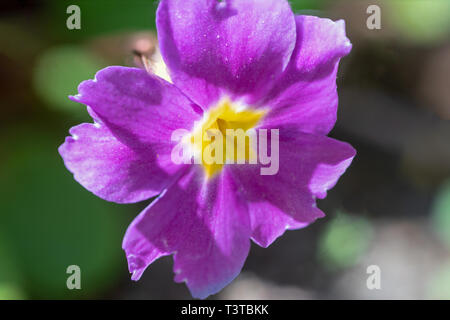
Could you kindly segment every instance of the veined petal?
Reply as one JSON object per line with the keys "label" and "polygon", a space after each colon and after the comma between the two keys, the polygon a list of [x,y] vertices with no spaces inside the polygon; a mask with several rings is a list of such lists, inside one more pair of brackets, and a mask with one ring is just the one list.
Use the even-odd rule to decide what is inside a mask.
{"label": "veined petal", "polygon": [[294,125],[303,132],[321,134],[328,134],[335,124],[338,102],[338,97],[336,87],[336,77],[339,59],[349,53],[352,46],[345,33],[345,24],[343,20],[335,22],[327,19],[310,16],[296,16],[297,42],[290,62],[280,79],[266,97],[263,104],[271,106],[271,110],[261,127],[281,128],[281,126]]}
{"label": "veined petal", "polygon": [[86,104],[90,115],[95,119],[96,124],[83,124],[71,129],[72,137],[68,137],[59,150],[67,167],[74,175],[76,180],[93,193],[106,200],[123,203],[141,201],[156,195],[169,185],[183,165],[176,165],[171,158],[171,152],[177,142],[171,139],[172,132],[177,129],[191,129],[194,125],[194,121],[200,119],[199,108],[171,84],[163,80],[149,75],[144,71],[136,68],[108,67],[98,72],[95,79],[82,82],[79,87],[79,94],[70,98],[75,101]]}
{"label": "veined petal", "polygon": [[241,191],[246,199],[250,216],[252,229],[252,239],[261,246],[267,247],[278,237],[282,235],[286,229],[296,229],[301,228],[324,216],[323,212],[316,207],[315,198],[325,198],[327,190],[331,189],[350,164],[355,154],[355,150],[348,144],[327,137],[301,133],[296,133],[284,138],[280,135],[279,150],[279,169],[276,175],[260,175],[260,166],[252,165],[240,165],[232,166],[233,177],[241,183]]}
{"label": "veined petal", "polygon": [[157,10],[157,29],[161,52],[174,84],[205,109],[215,102],[224,94],[231,97],[259,95],[285,68],[293,51],[296,36],[294,16],[287,0],[228,0],[224,1],[208,0],[185,1],[181,0],[162,0]]}
{"label": "veined petal", "polygon": [[204,298],[219,291],[238,275],[248,254],[250,233],[250,221],[244,204],[235,191],[236,184],[225,170],[212,181],[206,182],[200,168],[194,166],[186,175],[173,185],[138,216],[129,227],[125,236],[123,245],[129,264],[129,269],[133,274],[132,279],[138,280],[148,265],[158,258],[165,255],[174,254],[174,270],[176,274],[175,278],[177,282],[185,282],[194,297]]}
{"label": "veined petal", "polygon": [[120,67],[112,66],[99,71],[94,80],[88,80],[81,83],[78,88],[79,94],[71,97],[74,101],[86,104],[91,109],[90,114],[97,118],[122,142],[134,149],[153,149],[156,155],[160,146],[166,149],[174,145],[171,139],[172,132],[177,129],[191,130],[194,125],[194,121],[201,119],[201,109],[190,100],[173,85],[164,80],[149,74],[145,71],[137,68]]}
{"label": "veined petal", "polygon": [[118,140],[103,124],[92,124],[85,123],[70,129],[71,136],[66,138],[65,142],[59,147],[59,152],[63,159],[66,166],[74,175],[75,180],[96,195],[106,200],[121,203],[138,202],[157,195],[171,181],[171,177],[158,166],[154,155],[150,151],[138,153]]}

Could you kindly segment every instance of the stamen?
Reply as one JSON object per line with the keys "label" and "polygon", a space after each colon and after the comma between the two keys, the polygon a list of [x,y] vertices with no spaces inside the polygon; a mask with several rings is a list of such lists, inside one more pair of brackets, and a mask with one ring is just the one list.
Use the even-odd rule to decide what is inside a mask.
{"label": "stamen", "polygon": [[150,62],[150,59],[143,53],[135,49],[132,52],[140,61],[143,65],[145,70],[148,72],[146,73],[153,74]]}

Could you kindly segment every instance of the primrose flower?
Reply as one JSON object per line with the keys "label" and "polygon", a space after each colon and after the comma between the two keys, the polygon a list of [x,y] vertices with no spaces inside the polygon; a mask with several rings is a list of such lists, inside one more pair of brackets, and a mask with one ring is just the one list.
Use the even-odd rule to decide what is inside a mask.
{"label": "primrose flower", "polygon": [[[339,59],[350,52],[351,44],[345,34],[344,22],[294,14],[286,0],[161,0],[157,12],[157,28],[160,50],[170,76],[170,82],[137,68],[109,67],[97,72],[95,79],[82,82],[72,100],[85,104],[94,121],[73,127],[59,151],[67,167],[81,185],[103,199],[119,203],[132,203],[158,196],[130,225],[124,238],[123,245],[133,280],[138,280],[149,265],[162,256],[173,255],[176,282],[185,282],[194,297],[204,298],[219,291],[239,274],[249,252],[250,240],[263,247],[267,247],[287,230],[303,228],[325,214],[316,207],[316,199],[325,197],[352,161],[356,151],[348,144],[326,137],[335,124],[338,103],[336,80]],[[172,152],[180,142],[173,139],[173,132],[180,129],[190,133],[182,141],[195,153],[201,153],[212,143],[204,133],[213,128],[223,133],[228,129],[266,130],[272,140],[276,135],[276,145],[269,144],[267,156],[278,148],[278,168],[270,174],[261,174],[262,163],[248,163],[255,151],[246,147],[242,163],[173,162]],[[229,161],[228,148],[222,158]]]}

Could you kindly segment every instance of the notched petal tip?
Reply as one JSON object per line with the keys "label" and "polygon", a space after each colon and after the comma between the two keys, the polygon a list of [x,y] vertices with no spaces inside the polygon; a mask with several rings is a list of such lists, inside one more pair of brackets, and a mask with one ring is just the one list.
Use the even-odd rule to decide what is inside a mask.
{"label": "notched petal tip", "polygon": [[345,21],[341,19],[336,21],[326,18],[322,18],[314,16],[296,15],[297,33],[297,55],[293,58],[297,60],[297,66],[306,71],[311,71],[321,65],[334,65],[341,58],[349,54],[352,48],[352,44],[346,35],[345,25]]}
{"label": "notched petal tip", "polygon": [[336,157],[341,158],[336,163],[320,163],[315,169],[310,182],[310,191],[319,199],[324,199],[327,195],[328,191],[335,187],[339,179],[345,172],[348,168],[356,155],[356,151],[349,143],[334,140],[336,144],[335,149]]}
{"label": "notched petal tip", "polygon": [[88,79],[81,82],[80,83],[77,88],[78,94],[74,95],[70,95],[69,98],[73,101],[81,103],[86,104],[85,96],[89,96],[90,90],[95,90],[96,85],[102,82],[106,82],[110,80],[114,80],[124,74],[134,70],[134,71],[141,72],[148,75],[144,70],[137,68],[133,67],[115,66],[108,66],[104,68],[97,71],[92,79]]}
{"label": "notched petal tip", "polygon": [[140,280],[140,279],[144,272],[147,267],[147,265],[143,259],[132,254],[128,254],[130,255],[127,255],[128,267],[129,271],[131,274],[131,280],[136,281]]}
{"label": "notched petal tip", "polygon": [[78,93],[78,94],[73,95],[69,95],[68,98],[73,101],[76,102],[80,102],[80,101],[82,97],[82,95]]}
{"label": "notched petal tip", "polygon": [[338,27],[340,36],[342,37],[342,54],[344,54],[340,57],[346,56],[345,55],[349,54],[352,48],[352,44],[349,38],[347,37],[346,32],[346,25],[345,20],[341,19],[334,22],[337,27]]}

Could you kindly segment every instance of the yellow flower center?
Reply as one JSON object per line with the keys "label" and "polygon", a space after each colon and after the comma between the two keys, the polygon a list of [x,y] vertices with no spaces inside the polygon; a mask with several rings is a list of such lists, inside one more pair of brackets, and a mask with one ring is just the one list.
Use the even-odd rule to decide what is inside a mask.
{"label": "yellow flower center", "polygon": [[233,103],[227,99],[223,99],[215,106],[205,113],[202,121],[196,125],[190,136],[188,138],[194,152],[195,158],[195,162],[202,164],[207,178],[211,178],[221,170],[224,164],[229,163],[257,163],[256,146],[257,140],[256,133],[254,129],[258,123],[267,112],[263,110],[249,109]]}

